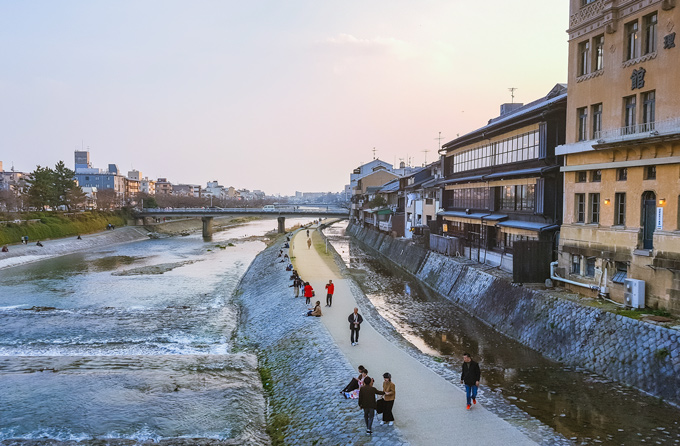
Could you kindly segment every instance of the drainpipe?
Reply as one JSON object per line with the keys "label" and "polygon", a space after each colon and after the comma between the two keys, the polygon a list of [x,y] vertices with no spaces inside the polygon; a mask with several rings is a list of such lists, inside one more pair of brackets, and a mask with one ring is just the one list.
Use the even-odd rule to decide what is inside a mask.
{"label": "drainpipe", "polygon": [[579,286],[593,290],[600,290],[600,287],[588,284],[586,284],[562,278],[556,275],[554,271],[555,267],[559,264],[555,261],[550,263],[550,279]]}

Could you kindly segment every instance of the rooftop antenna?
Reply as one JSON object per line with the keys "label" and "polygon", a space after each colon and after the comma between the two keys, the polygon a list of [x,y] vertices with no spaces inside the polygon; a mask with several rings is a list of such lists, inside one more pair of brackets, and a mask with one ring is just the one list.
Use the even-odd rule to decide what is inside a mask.
{"label": "rooftop antenna", "polygon": [[511,92],[511,103],[514,103],[514,91],[518,89],[517,87],[511,87],[507,89]]}
{"label": "rooftop antenna", "polygon": [[373,160],[377,159],[376,158],[375,153],[376,153],[376,149],[374,146],[372,150],[373,152]]}
{"label": "rooftop antenna", "polygon": [[426,153],[425,154],[424,161],[424,165],[427,165],[427,152],[428,154],[429,150],[423,150],[422,152]]}

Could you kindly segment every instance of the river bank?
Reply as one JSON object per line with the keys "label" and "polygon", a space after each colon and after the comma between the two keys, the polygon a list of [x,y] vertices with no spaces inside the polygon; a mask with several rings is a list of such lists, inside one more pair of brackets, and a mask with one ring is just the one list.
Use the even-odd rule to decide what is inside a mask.
{"label": "river bank", "polygon": [[538,290],[513,285],[490,272],[483,271],[467,261],[428,252],[421,247],[355,226],[350,226],[347,231],[365,247],[413,277],[424,286],[453,302],[494,329],[553,360],[588,369],[618,382],[633,386],[676,405],[680,402],[680,349],[677,329],[662,327],[626,317],[566,298],[550,290]]}
{"label": "river bank", "polygon": [[[100,247],[143,240],[150,237],[179,236],[190,234],[202,230],[202,221],[197,217],[156,223],[144,226],[125,226],[90,234],[81,235],[79,240],[76,236],[49,240],[41,240],[42,247],[36,245],[37,240],[30,241],[28,245],[17,243],[8,246],[9,252],[0,252],[0,269],[47,259],[53,257],[91,250]],[[214,230],[219,231],[238,225],[244,224],[260,218],[238,217],[222,217],[215,219]]]}

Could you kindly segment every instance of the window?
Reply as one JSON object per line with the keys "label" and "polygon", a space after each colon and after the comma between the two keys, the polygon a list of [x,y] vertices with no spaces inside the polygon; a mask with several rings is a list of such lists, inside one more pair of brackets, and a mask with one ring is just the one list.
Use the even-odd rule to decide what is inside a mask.
{"label": "window", "polygon": [[580,276],[581,270],[581,259],[580,255],[572,255],[572,262],[571,273],[574,274],[579,274]]}
{"label": "window", "polygon": [[576,182],[579,183],[583,183],[587,181],[587,172],[585,171],[580,171],[576,173]]}
{"label": "window", "polygon": [[501,208],[502,210],[533,211],[535,204],[535,185],[531,184],[532,185],[526,185],[506,186],[502,188]]}
{"label": "window", "polygon": [[643,18],[644,30],[644,54],[652,53],[656,51],[657,39],[657,13],[653,13]]}
{"label": "window", "polygon": [[590,205],[589,212],[589,223],[599,223],[600,211],[600,193],[590,193],[589,196]]}
{"label": "window", "polygon": [[590,44],[589,40],[584,42],[579,43],[578,48],[579,52],[579,56],[578,75],[581,76],[589,73],[590,48]]}
{"label": "window", "polygon": [[644,179],[649,180],[655,180],[656,178],[656,166],[648,166],[645,168],[645,172]]}
{"label": "window", "polygon": [[586,274],[584,274],[588,277],[594,277],[595,273],[595,262],[596,258],[594,257],[588,257],[586,260]]}
{"label": "window", "polygon": [[587,107],[577,108],[578,120],[578,141],[583,141],[587,139]]}
{"label": "window", "polygon": [[575,212],[576,222],[581,223],[585,223],[585,194],[581,193],[575,195]]}
{"label": "window", "polygon": [[620,168],[618,169],[617,170],[617,181],[627,181],[627,168]]}
{"label": "window", "polygon": [[497,165],[535,159],[539,157],[539,148],[540,142],[539,131],[537,130],[492,143],[488,143],[465,151],[454,155],[450,169],[452,173],[462,172]]}
{"label": "window", "polygon": [[611,281],[615,283],[623,284],[625,279],[627,278],[627,264],[624,262],[615,262],[616,271],[614,275],[612,277]]}
{"label": "window", "polygon": [[625,225],[626,198],[626,193],[616,193],[615,196],[614,224],[615,225]]}
{"label": "window", "polygon": [[593,139],[599,139],[601,134],[602,126],[602,103],[591,106],[592,114],[592,135]]}
{"label": "window", "polygon": [[639,31],[638,26],[638,22],[634,21],[629,23],[625,25],[626,45],[626,60],[630,60],[635,59],[639,56],[639,40],[638,35]]}
{"label": "window", "polygon": [[624,134],[630,134],[635,133],[636,117],[635,119],[636,107],[636,96],[631,96],[624,98]]}
{"label": "window", "polygon": [[601,170],[593,170],[591,173],[591,182],[601,182]]}
{"label": "window", "polygon": [[581,5],[582,7],[594,2],[595,1],[597,0],[581,0]]}
{"label": "window", "polygon": [[594,53],[593,57],[594,57],[593,71],[598,71],[604,69],[604,35],[600,35],[593,39]]}
{"label": "window", "polygon": [[655,115],[655,91],[652,91],[641,94],[642,106],[642,121],[643,127],[642,131],[650,131],[654,129]]}

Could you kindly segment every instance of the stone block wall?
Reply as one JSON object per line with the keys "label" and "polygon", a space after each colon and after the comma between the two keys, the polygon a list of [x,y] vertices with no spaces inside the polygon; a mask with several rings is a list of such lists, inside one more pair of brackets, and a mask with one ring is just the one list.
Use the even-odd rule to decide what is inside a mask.
{"label": "stone block wall", "polygon": [[368,247],[412,275],[427,286],[458,305],[491,327],[552,359],[571,365],[583,367],[622,383],[633,386],[664,399],[675,405],[680,405],[680,331],[658,326],[552,296],[549,292],[531,290],[484,272],[460,260],[425,250],[408,242],[383,236],[376,236],[377,232],[350,225],[348,232]]}

